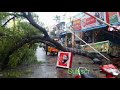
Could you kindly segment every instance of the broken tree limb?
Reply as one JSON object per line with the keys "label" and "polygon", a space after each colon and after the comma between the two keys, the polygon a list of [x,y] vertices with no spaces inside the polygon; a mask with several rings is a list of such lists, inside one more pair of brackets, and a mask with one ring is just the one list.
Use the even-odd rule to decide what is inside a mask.
{"label": "broken tree limb", "polygon": [[2,26],[2,27],[6,26],[7,23],[11,20],[15,18],[17,16],[13,16],[13,17],[6,21]]}
{"label": "broken tree limb", "polygon": [[30,23],[32,25],[36,28],[42,32],[43,32],[43,33],[46,38],[50,38],[46,30],[47,29],[45,29],[36,23],[32,16],[30,12],[27,13],[27,15],[24,11],[23,14],[25,18],[26,16],[26,18]]}

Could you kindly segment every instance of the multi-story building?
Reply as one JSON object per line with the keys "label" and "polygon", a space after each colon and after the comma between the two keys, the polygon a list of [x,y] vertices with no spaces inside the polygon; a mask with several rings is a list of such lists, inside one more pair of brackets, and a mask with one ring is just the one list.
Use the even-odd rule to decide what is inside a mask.
{"label": "multi-story building", "polygon": [[60,39],[61,44],[64,44],[65,42],[65,38],[66,34],[65,29],[65,22],[61,22],[59,23],[54,27],[56,36],[57,37]]}

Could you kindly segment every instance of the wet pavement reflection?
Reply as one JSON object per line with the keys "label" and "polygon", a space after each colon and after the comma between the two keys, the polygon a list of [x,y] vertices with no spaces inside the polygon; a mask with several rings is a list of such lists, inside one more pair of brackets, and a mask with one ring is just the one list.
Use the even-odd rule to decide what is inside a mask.
{"label": "wet pavement reflection", "polygon": [[[38,46],[38,50],[36,52],[37,57],[38,61],[40,61],[45,62],[37,66],[35,66],[35,67],[32,74],[26,77],[29,78],[74,78],[75,76],[76,75],[70,74],[68,73],[68,69],[60,68],[56,67],[57,60],[57,56],[53,56],[47,55],[46,57],[45,52],[41,47],[40,49]],[[89,59],[89,58],[78,55],[77,55],[73,56],[72,70],[73,69],[75,69],[81,66],[84,67],[88,68],[90,71],[96,74],[97,74],[98,78],[100,74],[102,77],[103,75],[99,72],[93,71],[93,68],[97,68],[99,67],[98,65],[94,65],[92,61],[92,60]]]}
{"label": "wet pavement reflection", "polygon": [[46,61],[46,54],[43,48],[41,48],[38,46],[36,50],[36,56],[38,61]]}

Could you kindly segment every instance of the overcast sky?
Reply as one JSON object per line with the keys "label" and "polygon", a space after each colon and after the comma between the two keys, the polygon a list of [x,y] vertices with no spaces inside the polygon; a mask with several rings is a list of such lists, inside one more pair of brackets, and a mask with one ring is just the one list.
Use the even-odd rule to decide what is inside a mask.
{"label": "overcast sky", "polygon": [[66,14],[66,17],[69,18],[69,17],[74,15],[78,13],[79,12],[34,12],[39,16],[39,20],[45,24],[45,26],[51,26],[57,23],[55,22],[57,21],[53,20],[56,15],[61,16],[65,14]]}

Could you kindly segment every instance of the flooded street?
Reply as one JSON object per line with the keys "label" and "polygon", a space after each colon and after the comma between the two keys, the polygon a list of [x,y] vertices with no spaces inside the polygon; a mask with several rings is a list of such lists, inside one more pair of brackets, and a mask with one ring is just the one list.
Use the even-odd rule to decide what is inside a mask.
{"label": "flooded street", "polygon": [[[42,61],[43,63],[39,65],[35,66],[33,66],[34,68],[32,72],[34,73],[31,74],[26,76],[25,78],[73,78],[77,75],[73,74],[69,74],[68,72],[68,69],[58,68],[56,66],[57,60],[57,56],[48,56],[50,55],[46,56],[45,53],[45,52],[42,48],[38,48],[38,50],[36,52],[37,57],[38,61]],[[85,67],[90,70],[90,71],[96,75],[97,75],[98,78],[103,77],[106,75],[104,74],[103,74],[98,71],[93,71],[94,68],[99,68],[99,65],[93,64],[92,60],[89,59],[89,58],[78,55],[77,55],[73,56],[73,58],[72,69],[76,69],[81,66],[84,67]]]}

